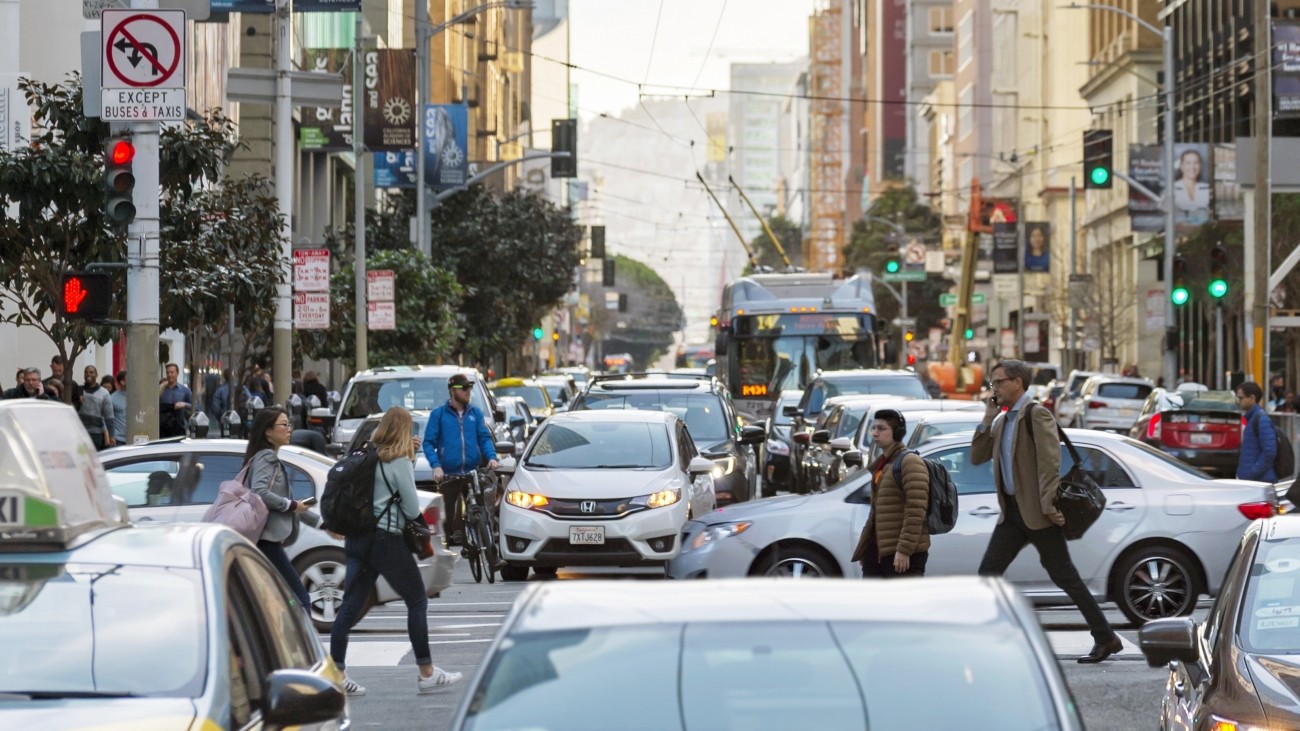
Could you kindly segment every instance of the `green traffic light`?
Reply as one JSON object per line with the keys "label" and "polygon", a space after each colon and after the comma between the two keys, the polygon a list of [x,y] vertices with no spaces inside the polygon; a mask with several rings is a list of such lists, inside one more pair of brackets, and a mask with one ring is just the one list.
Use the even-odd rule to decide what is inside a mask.
{"label": "green traffic light", "polygon": [[968,327],[964,332],[964,336],[966,340],[973,339],[974,335],[974,330]]}
{"label": "green traffic light", "polygon": [[898,260],[890,259],[886,264],[886,272],[891,273],[897,273],[900,269],[900,264]]}
{"label": "green traffic light", "polygon": [[543,338],[544,332],[541,327],[535,327],[532,332],[533,336],[535,340],[540,340]]}
{"label": "green traffic light", "polygon": [[1111,176],[1110,170],[1103,166],[1099,166],[1092,168],[1089,175],[1093,184],[1098,186],[1105,185]]}
{"label": "green traffic light", "polygon": [[1179,286],[1174,288],[1171,294],[1171,298],[1173,303],[1180,306],[1186,304],[1188,301],[1190,296],[1186,287]]}
{"label": "green traffic light", "polygon": [[1219,299],[1225,296],[1228,292],[1228,283],[1222,277],[1211,281],[1208,286],[1209,294],[1214,298]]}

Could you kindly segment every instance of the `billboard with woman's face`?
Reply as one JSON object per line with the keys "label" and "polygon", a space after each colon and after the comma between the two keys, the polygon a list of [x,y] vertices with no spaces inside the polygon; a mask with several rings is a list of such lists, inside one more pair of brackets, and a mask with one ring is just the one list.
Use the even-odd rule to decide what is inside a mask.
{"label": "billboard with woman's face", "polygon": [[1050,223],[1027,221],[1025,225],[1025,238],[1024,271],[1029,272],[1048,272],[1050,267]]}
{"label": "billboard with woman's face", "polygon": [[1193,228],[1209,222],[1212,188],[1210,178],[1211,170],[1208,144],[1198,143],[1174,144],[1175,160],[1173,191],[1175,226],[1181,229]]}

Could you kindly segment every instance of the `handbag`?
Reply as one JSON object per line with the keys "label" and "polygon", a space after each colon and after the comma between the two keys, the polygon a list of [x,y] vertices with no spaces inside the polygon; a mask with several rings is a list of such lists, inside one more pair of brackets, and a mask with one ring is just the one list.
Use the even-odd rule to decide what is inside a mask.
{"label": "handbag", "polygon": [[[422,514],[413,519],[405,520],[401,535],[408,549],[419,559],[427,559],[433,556],[432,533]],[[399,493],[395,492],[388,481],[381,460],[379,464],[381,475],[391,495],[390,500],[384,511],[385,515],[392,507],[394,503],[401,506],[401,497]]]}
{"label": "handbag", "polygon": [[1091,475],[1083,467],[1081,457],[1064,430],[1059,430],[1060,437],[1068,449],[1073,460],[1073,466],[1060,480],[1054,504],[1065,517],[1064,533],[1067,540],[1079,540],[1102,514],[1106,505],[1106,496]]}
{"label": "handbag", "polygon": [[201,520],[226,526],[236,531],[249,540],[255,542],[260,538],[267,519],[268,510],[261,497],[249,489],[244,483],[249,468],[247,464],[234,479],[223,481],[219,486],[217,496],[213,503],[204,514]]}

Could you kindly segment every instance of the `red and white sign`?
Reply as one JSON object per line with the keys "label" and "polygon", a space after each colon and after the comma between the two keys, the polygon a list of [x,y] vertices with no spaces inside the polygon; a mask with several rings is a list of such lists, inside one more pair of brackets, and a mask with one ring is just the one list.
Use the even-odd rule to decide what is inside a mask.
{"label": "red and white sign", "polygon": [[395,298],[395,279],[393,270],[376,270],[367,272],[367,302],[393,302]]}
{"label": "red and white sign", "polygon": [[294,249],[294,290],[298,292],[328,292],[330,275],[330,254],[328,249]]}
{"label": "red and white sign", "polygon": [[185,12],[181,10],[136,10],[104,9],[101,15],[102,61],[101,118],[106,121],[170,121],[185,119]]}
{"label": "red and white sign", "polygon": [[396,315],[394,302],[381,302],[371,301],[366,304],[368,309],[367,320],[369,330],[396,330]]}
{"label": "red and white sign", "polygon": [[298,292],[293,294],[294,327],[298,329],[328,329],[330,324],[330,299],[328,293]]}

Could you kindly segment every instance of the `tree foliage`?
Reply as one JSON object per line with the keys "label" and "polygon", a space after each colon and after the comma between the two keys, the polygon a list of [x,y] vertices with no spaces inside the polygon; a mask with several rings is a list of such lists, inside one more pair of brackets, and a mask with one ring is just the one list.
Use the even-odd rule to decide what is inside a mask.
{"label": "tree foliage", "polygon": [[655,271],[645,264],[618,254],[614,258],[616,274],[616,291],[627,295],[628,304],[626,313],[606,309],[604,288],[594,286],[589,292],[592,310],[592,320],[599,338],[604,341],[603,353],[629,353],[638,365],[650,366],[673,344],[673,333],[681,328],[683,313],[670,287]]}
{"label": "tree foliage", "polygon": [[[768,219],[767,223],[784,250],[792,266],[801,266],[803,259],[803,234],[798,224],[780,215]],[[759,263],[777,270],[785,269],[785,262],[765,232],[761,232],[750,241],[750,247]]]}

